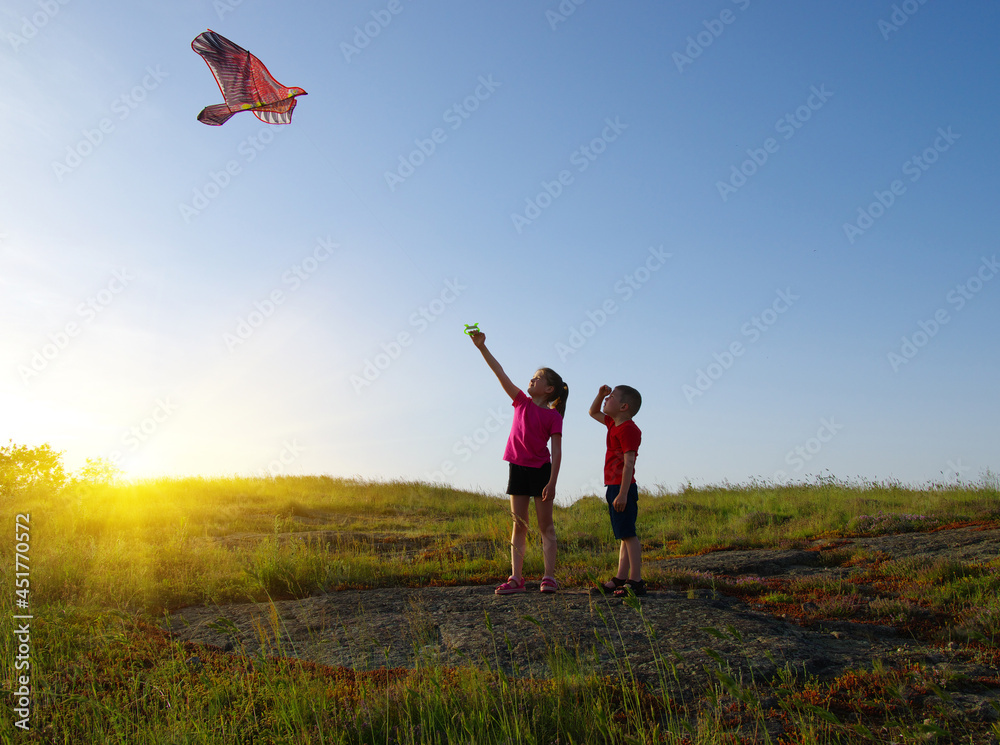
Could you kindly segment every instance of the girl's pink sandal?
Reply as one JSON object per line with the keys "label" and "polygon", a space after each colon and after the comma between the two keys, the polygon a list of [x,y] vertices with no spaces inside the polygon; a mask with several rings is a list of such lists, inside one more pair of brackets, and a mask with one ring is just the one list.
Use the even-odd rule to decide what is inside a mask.
{"label": "girl's pink sandal", "polygon": [[523,578],[517,580],[512,575],[506,582],[498,586],[495,590],[495,594],[504,595],[525,592],[525,582]]}

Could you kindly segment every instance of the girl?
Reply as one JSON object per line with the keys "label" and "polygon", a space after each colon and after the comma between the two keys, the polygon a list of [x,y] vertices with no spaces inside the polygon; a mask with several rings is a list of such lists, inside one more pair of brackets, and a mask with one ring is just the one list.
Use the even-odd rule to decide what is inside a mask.
{"label": "girl", "polygon": [[[535,496],[535,512],[542,543],[544,574],[540,586],[541,592],[552,593],[559,589],[554,577],[557,546],[553,518],[553,508],[556,486],[561,460],[562,421],[569,389],[557,373],[548,368],[539,369],[529,382],[526,395],[509,378],[485,345],[486,335],[476,330],[470,336],[510,397],[515,410],[510,434],[503,457],[509,464],[508,492],[514,521],[511,542],[512,573],[506,582],[495,589],[496,594],[502,595],[525,592],[525,584],[522,573],[528,526],[528,514],[530,498]],[[551,460],[547,444],[551,439]]]}

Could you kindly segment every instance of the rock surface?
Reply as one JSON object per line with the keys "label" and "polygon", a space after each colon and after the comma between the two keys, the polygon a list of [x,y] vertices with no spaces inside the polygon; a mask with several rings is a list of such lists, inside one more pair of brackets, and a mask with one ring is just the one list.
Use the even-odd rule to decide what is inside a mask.
{"label": "rock surface", "polygon": [[[234,653],[284,655],[328,665],[365,669],[439,664],[499,669],[511,675],[543,677],[571,673],[627,674],[654,685],[663,685],[685,699],[698,697],[719,668],[743,682],[770,680],[781,668],[826,678],[852,668],[869,668],[874,660],[948,667],[949,674],[975,678],[996,677],[996,671],[966,655],[957,655],[942,635],[916,637],[891,626],[811,617],[774,614],[764,604],[705,590],[652,589],[645,597],[630,601],[593,594],[587,589],[564,589],[552,595],[539,593],[536,581],[522,594],[496,597],[491,586],[396,588],[339,592],[297,600],[218,607],[188,607],[167,618],[170,630],[184,640],[231,649]],[[843,577],[847,568],[822,565],[818,542],[801,550],[721,551],[693,557],[677,557],[658,563],[662,569],[705,572],[716,575],[777,578],[829,573],[831,577]],[[838,544],[841,549],[861,549],[890,558],[927,556],[982,563],[996,558],[1000,547],[1000,530],[965,527],[924,533],[855,538]],[[969,708],[983,707],[982,697],[971,697]]]}

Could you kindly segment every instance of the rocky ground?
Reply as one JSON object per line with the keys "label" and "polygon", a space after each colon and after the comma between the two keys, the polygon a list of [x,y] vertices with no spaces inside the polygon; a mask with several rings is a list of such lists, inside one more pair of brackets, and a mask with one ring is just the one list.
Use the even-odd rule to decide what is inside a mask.
{"label": "rocky ground", "polygon": [[[711,589],[655,588],[636,603],[592,594],[587,588],[570,588],[545,596],[529,581],[528,593],[496,597],[491,586],[400,588],[339,592],[298,600],[219,607],[188,607],[168,618],[169,629],[182,639],[248,654],[282,654],[328,665],[370,669],[380,667],[413,667],[427,663],[482,666],[516,675],[548,677],[554,673],[597,672],[617,675],[624,667],[645,682],[670,687],[674,695],[690,701],[702,695],[720,667],[742,682],[772,680],[780,669],[828,680],[850,669],[869,668],[876,659],[894,665],[914,663],[941,671],[943,680],[997,680],[996,653],[971,654],[966,644],[950,641],[947,627],[923,624],[920,631],[873,622],[822,618],[811,603],[776,606],[753,597],[722,594]],[[857,551],[888,558],[923,556],[973,562],[987,562],[999,555],[1000,529],[980,526],[896,535],[855,538],[837,542],[821,541],[792,550],[732,550],[656,562],[665,570],[704,573],[727,578],[754,577],[770,581],[817,575],[845,578],[851,569],[824,561],[823,550]],[[1000,690],[979,684],[954,692],[955,705],[973,719],[996,718],[992,703],[1000,697]]]}

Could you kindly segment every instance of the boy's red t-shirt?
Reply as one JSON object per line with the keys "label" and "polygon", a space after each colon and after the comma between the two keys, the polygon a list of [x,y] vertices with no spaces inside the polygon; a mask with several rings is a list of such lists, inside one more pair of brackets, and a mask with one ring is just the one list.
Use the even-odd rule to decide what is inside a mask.
{"label": "boy's red t-shirt", "polygon": [[[637,451],[641,441],[641,431],[633,421],[629,420],[617,426],[609,415],[604,415],[604,422],[608,428],[606,460],[604,470],[604,485],[621,485],[624,465],[624,453],[631,451]],[[636,483],[634,472],[630,483]]]}

